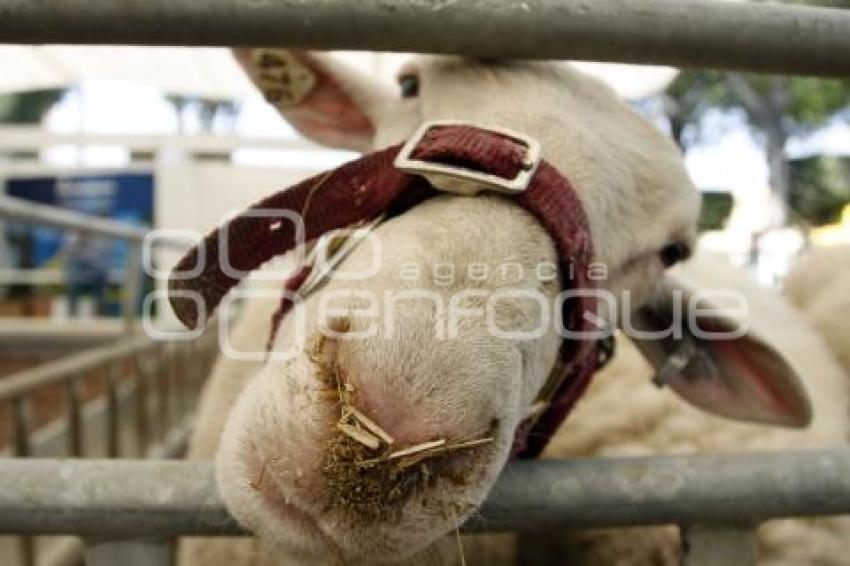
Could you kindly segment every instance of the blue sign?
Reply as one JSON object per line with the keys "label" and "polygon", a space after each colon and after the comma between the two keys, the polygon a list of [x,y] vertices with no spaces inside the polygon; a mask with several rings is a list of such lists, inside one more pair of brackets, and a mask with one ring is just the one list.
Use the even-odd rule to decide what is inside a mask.
{"label": "blue sign", "polygon": [[[52,267],[62,269],[66,275],[66,288],[73,313],[78,297],[87,295],[96,299],[98,315],[117,315],[120,311],[120,294],[118,290],[123,286],[128,250],[127,242],[93,235],[11,222],[6,233],[11,248],[12,267],[24,269]],[[87,214],[105,217],[142,226],[152,226],[154,213],[154,183],[152,174],[114,174],[60,177],[12,178],[6,180],[6,193],[11,196],[49,205],[61,207]]]}

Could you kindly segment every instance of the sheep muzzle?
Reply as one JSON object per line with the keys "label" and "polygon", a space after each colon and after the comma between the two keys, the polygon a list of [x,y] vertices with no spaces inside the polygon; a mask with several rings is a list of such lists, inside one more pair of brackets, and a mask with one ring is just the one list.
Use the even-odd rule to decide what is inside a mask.
{"label": "sheep muzzle", "polygon": [[[371,221],[382,215],[395,216],[438,193],[424,177],[399,170],[395,165],[403,146],[397,145],[370,154],[267,197],[208,236],[179,262],[169,283],[171,305],[179,319],[192,328],[202,324],[229,290],[251,272],[269,260],[333,230]],[[428,129],[404,153],[419,162],[436,163],[442,167],[510,180],[529,173],[528,186],[510,198],[537,218],[553,239],[560,261],[564,287],[569,290],[587,291],[595,288],[587,269],[593,258],[593,246],[587,219],[580,201],[570,182],[546,161],[529,163],[529,156],[535,153],[523,139],[494,129],[456,123]],[[524,458],[538,455],[587,385],[599,362],[594,340],[564,340],[559,363],[545,389],[546,410],[534,420],[523,423],[517,430],[513,454]],[[587,314],[597,312],[594,293],[579,293],[564,303],[563,314],[564,328],[584,336],[597,331]],[[286,284],[286,290],[297,293],[309,273],[308,265]],[[274,317],[275,329],[292,305],[285,300]],[[268,215],[262,211],[282,210],[288,214]]]}

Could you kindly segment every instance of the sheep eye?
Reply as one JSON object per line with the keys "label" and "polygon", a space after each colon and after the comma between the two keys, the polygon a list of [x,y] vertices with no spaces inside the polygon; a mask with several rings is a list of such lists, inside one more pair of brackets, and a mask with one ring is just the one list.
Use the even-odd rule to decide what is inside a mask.
{"label": "sheep eye", "polygon": [[659,255],[662,263],[665,267],[670,267],[689,258],[692,252],[690,246],[684,242],[674,242],[662,248]]}
{"label": "sheep eye", "polygon": [[419,78],[417,75],[409,74],[401,76],[398,80],[400,87],[401,97],[406,99],[418,97],[419,93]]}

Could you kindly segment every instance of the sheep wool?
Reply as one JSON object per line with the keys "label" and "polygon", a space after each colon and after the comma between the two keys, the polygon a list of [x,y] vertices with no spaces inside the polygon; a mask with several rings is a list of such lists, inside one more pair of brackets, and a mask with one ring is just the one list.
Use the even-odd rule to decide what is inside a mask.
{"label": "sheep wool", "polygon": [[[747,274],[716,257],[701,253],[695,260],[673,270],[683,278],[702,289],[735,289],[749,300],[749,325],[784,354],[803,380],[814,407],[814,419],[809,429],[797,430],[740,423],[711,416],[687,404],[668,392],[658,390],[650,381],[654,371],[631,342],[620,335],[617,353],[609,366],[598,374],[577,408],[552,441],[545,454],[548,458],[648,456],[652,455],[782,450],[845,446],[848,432],[848,381],[819,336],[796,311],[774,292],[757,284]],[[591,531],[566,537],[534,536],[520,538],[519,553],[525,556],[571,556],[576,564],[678,564],[680,551],[675,527]],[[759,565],[846,564],[847,538],[850,534],[850,522],[845,517],[807,520],[779,520],[766,523],[759,530]]]}
{"label": "sheep wool", "polygon": [[799,260],[785,281],[784,292],[794,305],[801,309],[808,320],[820,333],[828,346],[850,377],[850,304],[850,245],[812,249]]}
{"label": "sheep wool", "polygon": [[[618,336],[617,352],[610,365],[600,372],[572,415],[552,439],[544,458],[648,456],[652,455],[821,448],[846,445],[848,428],[848,381],[817,333],[782,297],[754,282],[747,274],[717,258],[702,254],[678,270],[679,276],[702,289],[736,289],[749,300],[750,326],[785,354],[804,381],[814,409],[814,419],[809,429],[795,430],[734,422],[709,415],[651,384],[653,370],[626,336]],[[552,563],[589,564],[643,565],[648,564],[679,564],[680,554],[677,528],[663,527],[584,531],[559,534],[483,535],[462,537],[466,564]],[[846,541],[850,535],[850,519],[837,518],[791,519],[766,522],[759,530],[759,565],[774,566],[808,564],[839,565],[845,563]],[[212,460],[228,408],[257,365],[223,358],[214,370],[204,396],[198,425],[189,458]],[[263,543],[255,539],[195,539],[182,544],[180,565],[309,564],[303,561],[283,562]],[[404,564],[448,564],[455,558],[454,546],[447,540]],[[254,343],[267,329],[245,324],[235,328],[233,343]],[[258,302],[250,307],[261,312],[270,308]]]}
{"label": "sheep wool", "polygon": [[[534,215],[499,195],[484,194],[471,198],[446,194],[431,198],[382,223],[372,232],[381,251],[375,271],[372,246],[360,246],[347,256],[342,271],[364,275],[352,281],[340,275],[306,298],[274,335],[270,353],[294,350],[294,358],[263,357],[275,300],[253,302],[232,334],[232,350],[260,352],[254,361],[239,360],[225,347],[204,394],[191,458],[215,460],[218,490],[233,517],[260,538],[190,542],[181,551],[182,564],[328,564],[370,565],[405,558],[405,564],[450,564],[457,556],[453,530],[475,512],[500,474],[513,444],[517,425],[529,414],[557,359],[563,338],[528,295],[556,302],[562,289],[554,240]],[[637,310],[655,295],[669,265],[684,258],[694,244],[700,198],[673,143],[602,84],[569,67],[549,62],[498,62],[446,57],[416,57],[407,68],[422,88],[414,98],[402,98],[326,54],[289,50],[243,49],[235,53],[249,75],[273,102],[282,100],[277,91],[298,73],[309,71],[315,81],[310,97],[294,92],[277,110],[299,131],[319,143],[366,152],[410,140],[419,125],[458,117],[480,129],[508,128],[536,139],[546,162],[569,178],[587,221],[596,263],[606,268],[598,288],[615,296],[628,292],[631,300],[624,310]],[[819,414],[811,430],[795,432],[728,424],[676,403],[671,392],[654,392],[644,375],[600,382],[584,403],[584,414],[566,422],[549,456],[640,454],[834,445],[844,443],[846,404],[843,376],[816,335],[777,299],[752,286],[753,318],[763,322],[780,351],[789,352],[808,383]],[[470,539],[468,563],[507,564],[534,555],[544,561],[546,545],[527,547],[510,537]],[[677,544],[663,528],[631,544],[625,558],[644,565],[647,550],[673,561]],[[770,414],[802,423],[806,404],[790,372],[758,376],[793,390],[789,406],[767,407]],[[420,447],[445,442],[447,450],[470,439],[481,441],[464,459],[449,457],[433,468]],[[713,265],[693,275],[702,285],[725,287],[734,277]],[[533,276],[506,278],[494,268],[483,278],[465,268],[473,264],[497,267],[508,263]],[[390,457],[413,447],[421,451],[404,473],[387,476],[398,464]],[[585,538],[581,548],[618,553],[627,534],[620,533],[600,546]],[[366,416],[384,435],[351,435],[358,414]],[[790,545],[767,543],[763,556],[789,559]],[[788,541],[824,532],[794,527],[775,540]],[[592,408],[609,388],[617,407]],[[321,179],[305,205],[321,203]],[[277,279],[278,301],[283,274],[266,272],[266,279]],[[717,396],[707,396],[709,408],[722,412]],[[331,328],[341,329],[348,339],[328,337]],[[448,282],[440,277],[446,266],[454,270]],[[757,419],[763,415],[747,410],[740,417]],[[485,312],[487,316],[464,315],[469,309]],[[457,304],[456,317],[441,314]],[[538,270],[551,264],[552,278]],[[368,460],[369,474],[358,472]],[[545,558],[562,562],[560,553]]]}
{"label": "sheep wool", "polygon": [[823,295],[833,282],[844,273],[850,272],[850,245],[842,245],[817,248],[813,248],[805,252],[796,262],[784,282],[783,293],[793,305],[805,312],[817,298]]}

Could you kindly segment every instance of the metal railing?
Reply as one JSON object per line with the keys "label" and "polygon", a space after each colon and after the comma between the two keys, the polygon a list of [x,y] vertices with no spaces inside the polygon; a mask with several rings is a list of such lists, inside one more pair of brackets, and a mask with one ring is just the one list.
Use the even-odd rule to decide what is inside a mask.
{"label": "metal railing", "polygon": [[328,149],[308,140],[276,137],[247,137],[242,135],[201,133],[193,134],[113,134],[84,132],[80,133],[67,133],[47,131],[40,127],[2,124],[0,128],[0,150],[36,152],[46,146],[57,145],[105,145],[120,146],[130,151],[153,154],[165,148],[184,151],[190,154],[227,154],[242,148],[301,151],[328,151]]}
{"label": "metal railing", "polygon": [[[124,334],[108,343],[5,376],[0,382],[0,415],[6,417],[9,427],[0,427],[0,445],[3,454],[19,459],[48,454],[78,458],[96,454],[110,458],[167,456],[174,453],[188,437],[188,417],[194,410],[198,394],[218,351],[215,331],[209,331],[193,341],[160,342],[139,333],[136,312],[142,268],[141,252],[148,228],[0,195],[0,217],[128,241],[131,251],[128,255],[123,301]],[[20,539],[20,555],[24,565],[29,566],[36,562],[34,538],[26,536]],[[166,238],[157,238],[157,245],[185,247],[186,243]],[[57,451],[57,437],[64,437],[64,446]]]}
{"label": "metal railing", "polygon": [[[135,311],[139,301],[140,290],[139,285],[142,273],[142,246],[150,229],[132,224],[86,214],[54,206],[35,203],[24,199],[0,195],[0,218],[8,219],[55,227],[62,229],[95,234],[127,241],[129,248],[127,259],[126,284],[123,288],[122,301],[122,313],[127,333],[131,333],[135,325]],[[166,238],[157,238],[156,245],[186,248],[186,241]]]}
{"label": "metal railing", "polygon": [[[21,0],[0,0],[0,42],[177,45],[277,45],[283,40],[291,47],[449,53],[483,57],[583,59],[835,76],[850,75],[850,11],[787,5],[668,0],[531,0],[507,3],[501,0],[358,2],[347,0],[315,0],[308,2],[248,2],[244,0],[150,0],[132,3],[104,0],[50,3]],[[665,524],[681,524],[687,565],[754,562],[754,531],[760,522],[777,517],[850,514],[850,450],[658,457],[653,458],[524,462],[510,464],[469,530],[515,530]],[[38,534],[74,534],[92,539],[86,554],[90,564],[166,564],[170,559],[169,540],[182,534],[242,535],[217,496],[211,465],[195,462],[0,460],[0,485],[17,485],[0,491],[0,532],[30,536]],[[26,431],[30,428],[25,398],[35,383],[69,378],[68,366],[38,371],[6,387],[14,428],[15,454],[30,453]],[[90,229],[91,225],[48,211],[0,200],[0,215],[22,216],[75,229]],[[155,346],[131,339],[109,355],[137,355]],[[139,233],[115,231],[111,235],[138,242]],[[100,354],[77,364],[95,364],[114,358]],[[70,410],[76,397],[73,387],[67,388]],[[136,291],[129,289],[125,305],[133,305]],[[68,430],[79,425],[69,409]]]}
{"label": "metal railing", "polygon": [[141,244],[149,230],[139,226],[49,205],[41,204],[19,198],[0,195],[0,217],[83,232],[88,232],[102,236],[124,239],[134,243]]}
{"label": "metal railing", "polygon": [[[755,555],[754,532],[760,522],[774,518],[850,514],[850,450],[815,450],[798,452],[650,457],[646,458],[551,460],[514,462],[508,466],[478,514],[462,530],[469,532],[493,532],[673,524],[681,525],[686,544],[685,565],[715,564],[718,548],[735,560],[726,563],[747,564]],[[87,550],[88,564],[132,563],[143,555],[149,565],[169,564],[169,541],[180,535],[237,536],[246,534],[230,516],[216,492],[213,464],[192,462],[67,460],[21,460],[0,462],[0,486],[28,477],[17,490],[0,490],[0,532],[23,534],[75,534],[94,541]]]}
{"label": "metal railing", "polygon": [[27,0],[0,0],[0,42],[17,43],[188,45],[285,45],[303,48],[445,53],[494,58],[545,58],[661,64],[803,74],[850,75],[850,13],[846,10],[762,3],[679,0],[398,0],[374,2],[331,0],[256,2],[245,0],[149,0],[129,3],[112,0],[82,0],[47,3]]}
{"label": "metal railing", "polygon": [[[215,332],[209,332],[193,342],[160,343],[145,336],[126,337],[110,345],[95,348],[7,376],[0,383],[0,410],[7,410],[10,434],[6,439],[9,454],[16,458],[29,458],[39,452],[39,443],[33,440],[35,433],[61,422],[60,434],[65,436],[65,456],[79,458],[92,451],[112,458],[168,455],[176,450],[175,443],[185,442],[188,434],[187,417],[193,413],[198,394],[218,351]],[[37,423],[33,417],[33,397],[50,389],[63,391],[64,404],[61,416],[54,414],[49,422]],[[93,413],[88,408],[99,401],[103,405],[99,423],[104,446],[92,447],[86,436],[86,418]],[[35,546],[32,537],[23,537],[20,542],[20,553],[24,566],[35,564]],[[84,395],[84,383],[92,390],[92,378],[97,376],[94,391],[89,391],[90,401]],[[51,445],[50,438],[42,435],[43,445]],[[18,489],[27,482],[16,481],[12,484]],[[128,410],[133,414],[128,420],[123,412]]]}
{"label": "metal railing", "polygon": [[[81,422],[82,406],[80,385],[91,372],[102,371],[105,376],[101,390],[106,402],[108,455],[115,458],[119,455],[118,410],[120,383],[131,384],[140,404],[137,433],[140,446],[148,446],[148,420],[146,407],[149,374],[156,373],[161,390],[157,397],[161,406],[160,423],[163,427],[169,424],[167,413],[171,394],[168,373],[179,386],[173,391],[178,403],[187,398],[186,389],[191,383],[197,387],[212,363],[213,342],[210,333],[194,342],[159,343],[147,336],[137,335],[136,309],[139,303],[139,283],[142,272],[142,247],[149,232],[148,228],[48,205],[39,204],[23,199],[0,195],[0,217],[20,222],[50,226],[66,230],[91,233],[99,236],[127,240],[131,251],[127,256],[126,277],[122,306],[126,338],[7,376],[0,383],[0,406],[8,405],[11,427],[11,443],[15,457],[29,457],[32,453],[30,434],[33,429],[30,398],[45,388],[60,386],[64,388],[67,412],[68,456],[81,456],[83,444]],[[170,238],[157,238],[155,244],[185,248],[186,242]],[[181,357],[191,356],[195,363],[191,372],[179,366]]]}
{"label": "metal railing", "polygon": [[103,375],[96,393],[105,399],[106,417],[106,456],[116,458],[122,454],[119,413],[122,397],[132,396],[135,403],[135,445],[143,449],[151,447],[154,436],[152,424],[156,423],[156,433],[162,440],[175,423],[176,415],[187,415],[192,400],[209,371],[217,351],[216,332],[209,332],[196,341],[164,343],[155,341],[146,336],[127,337],[108,345],[94,348],[6,376],[0,382],[0,405],[8,408],[11,435],[7,440],[13,456],[19,458],[31,457],[34,453],[31,435],[35,430],[31,407],[31,397],[47,388],[58,387],[63,390],[67,439],[67,455],[71,457],[83,456],[85,441],[82,422],[84,400],[81,384],[97,373]]}

